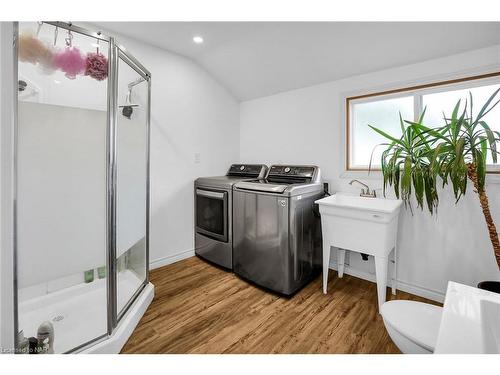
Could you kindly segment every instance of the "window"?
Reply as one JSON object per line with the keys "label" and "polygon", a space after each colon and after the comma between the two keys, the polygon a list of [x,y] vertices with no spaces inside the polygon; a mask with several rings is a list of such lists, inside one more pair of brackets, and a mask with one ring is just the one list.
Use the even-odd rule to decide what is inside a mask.
{"label": "window", "polygon": [[[426,106],[425,123],[428,126],[438,127],[443,125],[443,109],[448,117],[458,100],[462,99],[462,109],[469,97],[469,91],[472,93],[475,105],[473,109],[475,116],[490,95],[500,87],[500,72],[486,75],[430,84],[347,98],[346,103],[347,142],[346,169],[353,171],[358,170],[363,171],[367,170],[372,157],[372,169],[380,169],[380,157],[385,146],[376,146],[382,143],[388,143],[386,139],[367,126],[372,125],[392,135],[401,136],[399,117],[399,112],[404,120],[416,120]],[[500,131],[500,105],[486,115],[484,119],[493,130]],[[500,164],[494,165],[489,155],[488,166],[488,172],[500,172]]]}
{"label": "window", "polygon": [[351,126],[352,145],[351,160],[353,166],[368,168],[370,159],[373,151],[373,162],[379,163],[384,146],[374,148],[378,145],[387,141],[384,137],[375,132],[367,125],[369,124],[382,129],[392,135],[401,136],[401,130],[399,116],[399,111],[404,119],[414,119],[414,113],[413,96],[406,96],[397,98],[355,103],[352,107],[353,118]]}

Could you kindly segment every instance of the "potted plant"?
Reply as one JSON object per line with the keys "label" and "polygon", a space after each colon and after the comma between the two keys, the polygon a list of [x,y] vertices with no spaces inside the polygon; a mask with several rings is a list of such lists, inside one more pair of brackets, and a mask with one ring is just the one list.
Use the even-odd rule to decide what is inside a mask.
{"label": "potted plant", "polygon": [[[443,186],[451,184],[457,203],[467,190],[467,181],[471,181],[480,203],[497,263],[500,270],[500,245],[499,236],[491,214],[485,187],[487,155],[491,155],[493,162],[497,163],[497,147],[500,140],[500,132],[492,130],[484,120],[484,116],[492,110],[500,101],[495,99],[500,90],[499,88],[486,101],[478,113],[474,117],[472,93],[461,110],[461,99],[457,102],[450,117],[444,117],[444,125],[437,127],[431,127],[424,124],[425,108],[417,122],[400,119],[402,137],[393,136],[371,125],[372,129],[389,140],[381,156],[381,168],[383,177],[384,197],[387,185],[392,187],[397,198],[401,198],[406,206],[411,208],[410,198],[412,195],[416,198],[417,206],[423,209],[425,204],[431,215],[435,212],[439,202],[436,186],[440,182]],[[500,293],[500,281],[486,281],[479,283],[478,287]]]}

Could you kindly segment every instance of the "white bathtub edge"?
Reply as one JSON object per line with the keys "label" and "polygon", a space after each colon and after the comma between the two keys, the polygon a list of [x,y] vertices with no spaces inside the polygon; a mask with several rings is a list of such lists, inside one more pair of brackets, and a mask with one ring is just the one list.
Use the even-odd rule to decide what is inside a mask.
{"label": "white bathtub edge", "polygon": [[83,354],[118,354],[132,334],[138,323],[151,303],[154,297],[154,285],[150,282],[144,289],[131,308],[122,319],[112,336],[82,351]]}

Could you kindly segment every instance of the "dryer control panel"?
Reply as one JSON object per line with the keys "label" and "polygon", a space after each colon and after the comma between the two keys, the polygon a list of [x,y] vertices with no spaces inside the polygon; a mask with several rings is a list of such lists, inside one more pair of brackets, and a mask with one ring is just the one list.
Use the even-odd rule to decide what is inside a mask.
{"label": "dryer control panel", "polygon": [[264,178],[266,174],[267,170],[267,166],[259,164],[255,165],[256,164],[232,164],[227,173],[227,176],[251,177],[260,178]]}

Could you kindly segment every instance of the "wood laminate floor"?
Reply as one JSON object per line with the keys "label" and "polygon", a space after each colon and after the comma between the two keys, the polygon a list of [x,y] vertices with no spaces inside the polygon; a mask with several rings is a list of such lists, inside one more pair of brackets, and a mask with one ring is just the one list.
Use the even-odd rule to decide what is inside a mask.
{"label": "wood laminate floor", "polygon": [[[400,353],[386,332],[381,316],[377,312],[376,284],[347,275],[339,279],[335,271],[330,271],[328,294],[324,295],[321,289],[321,276],[317,278],[291,298],[280,297],[265,291],[240,279],[232,273],[223,270],[194,257],[151,271],[151,281],[155,286],[155,298],[124,347],[121,353]],[[407,299],[435,303],[398,290],[396,299]],[[394,298],[388,289],[388,298]]]}

